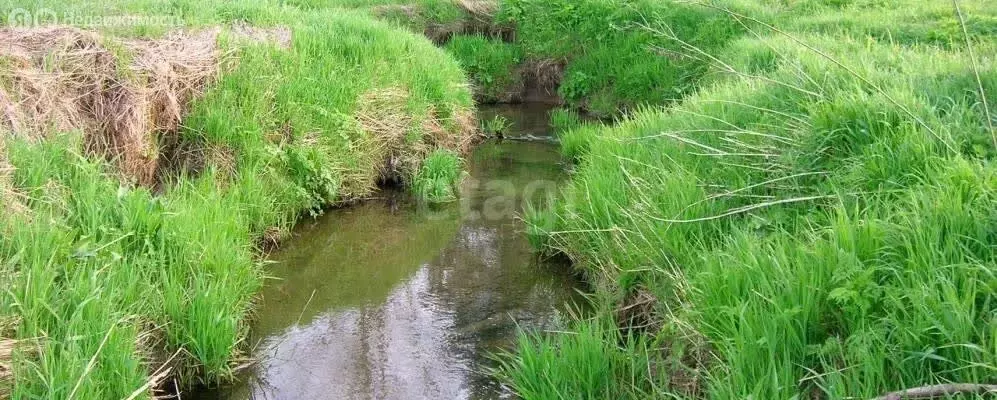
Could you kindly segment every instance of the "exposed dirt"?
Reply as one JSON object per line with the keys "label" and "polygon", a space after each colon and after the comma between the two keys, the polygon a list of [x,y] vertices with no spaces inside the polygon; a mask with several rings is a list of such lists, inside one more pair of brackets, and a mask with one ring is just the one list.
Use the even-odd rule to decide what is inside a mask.
{"label": "exposed dirt", "polygon": [[518,71],[522,79],[523,85],[523,90],[521,96],[522,102],[536,102],[552,104],[562,104],[563,102],[558,93],[559,88],[564,75],[565,65],[563,62],[554,60],[532,60],[521,65]]}

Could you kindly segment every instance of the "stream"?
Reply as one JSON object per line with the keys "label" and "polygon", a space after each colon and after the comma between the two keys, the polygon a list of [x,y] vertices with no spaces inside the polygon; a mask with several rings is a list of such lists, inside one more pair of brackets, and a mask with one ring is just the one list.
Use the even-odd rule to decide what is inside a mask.
{"label": "stream", "polygon": [[506,140],[491,139],[479,144],[467,160],[468,175],[461,186],[461,201],[441,206],[421,205],[403,192],[385,189],[377,199],[329,212],[316,219],[302,222],[286,245],[272,256],[268,272],[277,279],[267,282],[250,334],[255,364],[245,370],[238,382],[232,386],[195,392],[183,397],[199,399],[488,399],[515,397],[485,372],[495,364],[487,355],[514,345],[517,328],[550,329],[567,309],[581,304],[580,285],[567,266],[538,260],[526,241],[519,215],[526,200],[540,201],[556,192],[558,184],[566,179],[565,167],[550,134],[546,105],[526,105],[485,107],[479,112],[483,121],[499,114],[513,123]]}

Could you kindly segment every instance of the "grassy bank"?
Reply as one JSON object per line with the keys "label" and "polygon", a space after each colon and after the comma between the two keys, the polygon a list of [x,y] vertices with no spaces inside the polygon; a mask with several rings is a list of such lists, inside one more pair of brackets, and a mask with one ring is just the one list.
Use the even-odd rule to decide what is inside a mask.
{"label": "grassy bank", "polygon": [[550,91],[568,106],[601,117],[614,116],[643,104],[669,104],[693,90],[705,71],[707,64],[700,59],[677,55],[678,45],[643,28],[649,23],[667,20],[675,33],[708,50],[717,50],[732,38],[740,35],[740,27],[727,22],[721,12],[677,2],[640,1],[555,1],[510,0],[501,1],[489,17],[493,28],[490,35],[478,32],[468,35],[455,35],[446,47],[468,71],[479,90],[479,99],[488,102],[502,102],[530,100],[524,91],[540,89]]}
{"label": "grassy bank", "polygon": [[[597,287],[597,316],[576,323],[570,334],[524,335],[517,355],[506,359],[503,377],[525,398],[871,398],[906,388],[946,383],[997,383],[995,277],[995,120],[992,100],[997,97],[993,11],[980,2],[960,2],[964,27],[950,2],[802,2],[789,6],[743,1],[711,3],[697,11],[728,27],[709,30],[740,33],[723,37],[723,45],[705,45],[680,14],[645,13],[648,37],[669,41],[705,67],[692,91],[668,74],[661,75],[680,95],[665,107],[643,106],[613,126],[586,125],[561,135],[565,153],[581,161],[563,200],[552,209],[528,213],[530,239],[546,251],[565,252]],[[640,2],[591,2],[576,4],[633,6]],[[545,21],[549,11],[532,16]],[[578,28],[558,33],[571,37]]]}
{"label": "grassy bank", "polygon": [[[7,289],[0,298],[0,390],[18,398],[148,398],[171,377],[183,383],[226,380],[240,361],[246,318],[264,276],[257,254],[282,239],[298,217],[369,195],[379,181],[395,181],[434,201],[451,201],[475,123],[465,69],[482,101],[513,101],[530,87],[555,88],[568,107],[600,116],[622,116],[616,125],[585,123],[567,109],[553,114],[565,155],[578,162],[573,181],[556,207],[527,212],[529,239],[545,252],[565,252],[595,287],[596,314],[561,334],[524,333],[517,354],[506,357],[501,377],[524,398],[873,398],[889,391],[938,383],[997,383],[997,326],[995,322],[995,106],[997,95],[997,16],[984,0],[961,1],[961,17],[948,1],[719,1],[706,3],[630,0],[460,2],[371,0],[43,2],[0,5],[0,16],[19,8],[82,15],[166,15],[197,31],[217,26],[217,72],[183,103],[181,125],[135,130],[71,122],[21,129],[9,112],[25,105],[26,85],[18,56],[6,53],[0,66],[5,130],[0,136],[0,283]],[[94,26],[101,36],[69,41],[71,50],[97,50],[112,63],[86,61],[101,73],[73,93],[108,92],[105,101],[138,94],[115,89],[165,83],[129,66],[144,41],[168,38],[168,25]],[[54,52],[29,59],[37,71],[77,76],[80,63]],[[105,104],[90,100],[80,108],[96,116]],[[122,114],[138,125],[148,115]]]}
{"label": "grassy bank", "polygon": [[[369,10],[346,10],[346,3],[288,5],[266,2],[194,2],[152,3],[123,1],[114,3],[73,4],[34,2],[23,8],[49,7],[58,13],[171,15],[183,20],[190,31],[222,25],[217,44],[223,55],[218,77],[187,105],[181,124],[176,130],[145,132],[143,159],[158,163],[155,185],[144,186],[120,166],[121,155],[112,151],[96,155],[89,144],[103,131],[83,129],[26,135],[9,125],[4,136],[3,212],[0,263],[5,290],[1,301],[4,335],[19,341],[12,354],[13,382],[9,388],[12,398],[149,398],[158,386],[177,376],[180,383],[224,381],[241,361],[246,322],[264,275],[257,254],[261,248],[282,238],[299,216],[369,195],[381,180],[398,181],[420,190],[431,181],[428,197],[449,198],[461,165],[454,155],[464,152],[473,139],[474,122],[470,91],[457,64],[428,40],[372,18]],[[158,38],[168,31],[155,26],[101,27],[101,46],[114,49],[119,38]],[[110,52],[125,66],[130,54],[127,47]],[[118,68],[114,80],[137,79],[124,68]],[[56,69],[76,67],[55,55]],[[13,96],[12,81],[6,80],[4,95]],[[248,32],[247,25],[271,29]]]}

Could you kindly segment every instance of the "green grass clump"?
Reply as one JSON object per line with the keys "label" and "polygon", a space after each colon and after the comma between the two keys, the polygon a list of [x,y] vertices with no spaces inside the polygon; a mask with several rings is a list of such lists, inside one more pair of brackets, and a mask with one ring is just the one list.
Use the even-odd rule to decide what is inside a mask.
{"label": "green grass clump", "polygon": [[495,117],[483,121],[481,130],[485,135],[495,137],[501,137],[511,128],[512,124],[508,119],[500,115],[496,115]]}
{"label": "green grass clump", "polygon": [[[733,2],[732,7],[749,9],[751,13],[765,15],[766,19],[778,21],[788,29],[833,34],[860,35],[884,42],[909,46],[932,45],[958,49],[964,45],[965,38],[962,26],[955,17],[952,1],[936,0],[925,1],[907,0],[875,1],[851,0],[838,2],[799,2],[781,10],[759,8],[756,2]],[[992,8],[983,1],[959,1],[966,23],[966,32],[972,40],[985,40],[997,33],[997,17]]]}
{"label": "green grass clump", "polygon": [[[255,250],[262,239],[270,240],[286,231],[303,214],[321,212],[322,207],[368,195],[385,174],[411,182],[424,170],[440,181],[460,175],[460,164],[454,152],[464,147],[473,129],[472,100],[463,71],[454,60],[427,40],[394,25],[374,20],[366,12],[337,9],[302,9],[262,2],[180,4],[173,11],[195,24],[241,20],[264,25],[282,24],[293,31],[293,42],[286,48],[274,43],[248,43],[223,37],[223,47],[237,56],[237,63],[229,69],[190,106],[180,133],[180,149],[194,149],[165,180],[161,193],[121,184],[111,164],[83,156],[80,133],[56,133],[44,141],[8,140],[4,156],[15,169],[8,190],[21,207],[15,208],[5,201],[5,212],[0,221],[0,259],[6,285],[0,310],[18,320],[15,338],[22,341],[14,355],[13,398],[150,398],[148,383],[153,378],[148,361],[171,359],[172,372],[184,383],[221,381],[232,377],[232,364],[243,351],[247,315],[264,276]],[[159,7],[123,2],[120,7],[155,12]]]}
{"label": "green grass clump", "polygon": [[[457,6],[456,1],[452,0],[352,0],[332,0],[335,6],[344,6],[371,11],[377,18],[397,24],[417,33],[424,34],[434,41],[446,39],[450,35],[461,32],[465,20],[469,17],[463,9]],[[330,0],[316,0],[317,4],[329,5]]]}
{"label": "green grass clump", "polygon": [[550,112],[550,124],[552,129],[557,133],[570,130],[581,126],[583,122],[582,118],[576,110],[560,107],[555,109]]}
{"label": "green grass clump", "polygon": [[653,398],[653,387],[636,385],[634,381],[620,380],[621,376],[640,377],[639,383],[649,383],[651,366],[647,364],[648,357],[634,357],[652,350],[638,338],[621,339],[609,320],[576,322],[571,335],[548,336],[520,333],[518,340],[517,357],[498,356],[500,369],[508,372],[504,377],[505,382],[516,388],[518,395],[528,399],[548,399],[571,398],[575,399],[642,398]]}
{"label": "green grass clump", "polygon": [[561,152],[568,159],[577,161],[581,159],[588,151],[593,141],[606,129],[605,126],[595,123],[585,122],[575,128],[559,132],[558,136]]}
{"label": "green grass clump", "polygon": [[157,237],[162,217],[154,211],[162,206],[145,190],[123,190],[102,164],[88,161],[72,150],[79,138],[66,137],[35,145],[19,142],[9,143],[10,163],[18,168],[13,178],[15,186],[25,193],[30,214],[3,215],[4,240],[0,241],[0,258],[16,272],[5,296],[19,321],[17,338],[38,341],[20,346],[15,351],[13,398],[44,396],[67,398],[74,394],[82,398],[124,398],[148,380],[146,367],[136,357],[140,328],[157,320],[139,313],[157,302],[158,292],[148,290],[150,282],[163,272],[157,268],[165,254],[152,250],[165,238]]}
{"label": "green grass clump", "polygon": [[[718,53],[710,84],[672,107],[642,109],[612,127],[586,132],[587,126],[570,131],[561,142],[581,161],[563,199],[549,210],[557,215],[553,222],[540,211],[532,212],[548,234],[541,242],[570,256],[599,289],[598,315],[626,323],[621,313],[634,309],[635,293],[650,293],[658,302],[641,317],[649,339],[659,347],[654,352],[626,349],[627,356],[658,368],[652,373],[623,369],[604,371],[625,384],[604,396],[615,398],[679,397],[742,398],[874,398],[891,391],[946,382],[993,383],[997,361],[993,318],[997,305],[992,283],[995,261],[994,213],[997,189],[993,116],[983,107],[980,90],[989,99],[997,98],[993,41],[975,42],[976,67],[968,52],[951,48],[871,41],[866,38],[793,32],[792,37],[754,26],[756,34],[734,41]],[[525,398],[576,398],[588,396],[587,388],[559,384],[581,366],[555,361],[592,329],[583,323],[570,334],[530,338],[502,373]],[[571,352],[587,354],[620,350],[617,341]],[[552,392],[539,392],[535,382],[551,382]],[[541,369],[533,359],[549,360]]]}
{"label": "green grass clump", "polygon": [[558,138],[562,155],[570,160],[576,161],[580,160],[587,151],[590,144],[596,136],[600,135],[602,130],[606,129],[606,126],[598,122],[587,120],[583,120],[582,116],[576,111],[564,108],[559,108],[552,111],[550,115],[551,122],[551,126]]}
{"label": "green grass clump", "polygon": [[522,81],[517,69],[519,65],[523,60],[520,47],[481,35],[456,35],[444,45],[444,49],[454,56],[473,80],[476,87],[475,94],[482,102],[508,101],[511,96],[515,96],[521,91]]}
{"label": "green grass clump", "polygon": [[552,233],[556,227],[558,215],[553,208],[535,205],[531,202],[524,204],[523,219],[526,226],[525,233],[527,239],[534,250],[538,252],[543,252],[549,250],[552,244],[550,240]]}
{"label": "green grass clump", "polygon": [[421,199],[434,203],[450,202],[456,200],[458,195],[458,185],[463,173],[461,160],[454,152],[447,150],[437,150],[430,154],[423,163],[421,168],[412,180],[412,190]]}

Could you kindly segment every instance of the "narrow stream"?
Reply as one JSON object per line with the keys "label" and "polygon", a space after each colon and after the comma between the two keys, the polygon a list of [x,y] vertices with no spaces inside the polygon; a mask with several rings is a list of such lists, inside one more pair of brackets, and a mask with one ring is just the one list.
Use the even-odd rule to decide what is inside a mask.
{"label": "narrow stream", "polygon": [[283,249],[272,257],[275,264],[268,270],[278,279],[268,283],[249,338],[257,345],[253,355],[259,362],[248,370],[239,385],[191,395],[198,399],[486,399],[514,397],[482,371],[492,364],[486,355],[512,345],[517,325],[529,329],[549,327],[569,304],[579,304],[578,284],[563,265],[552,266],[536,259],[522,233],[523,225],[517,218],[526,199],[551,195],[566,177],[556,145],[550,141],[546,106],[526,105],[482,109],[482,119],[501,114],[514,125],[504,141],[489,140],[479,145],[468,160],[469,175],[462,186],[462,200],[439,208],[417,203],[401,192],[385,191],[379,199],[327,213],[316,220],[303,223]]}

